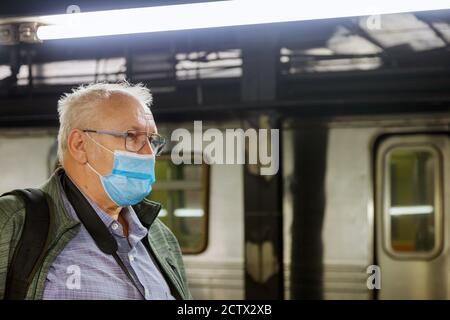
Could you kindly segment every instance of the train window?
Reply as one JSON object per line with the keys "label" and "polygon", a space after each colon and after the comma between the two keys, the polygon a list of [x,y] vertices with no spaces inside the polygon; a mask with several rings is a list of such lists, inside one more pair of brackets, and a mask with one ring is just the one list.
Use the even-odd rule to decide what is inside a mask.
{"label": "train window", "polygon": [[440,189],[440,159],[438,151],[432,147],[425,146],[399,146],[392,148],[386,153],[385,161],[385,216],[388,222],[386,230],[388,234],[388,247],[394,254],[408,256],[423,256],[432,255],[438,248],[439,242],[437,228],[442,224],[438,220],[441,215],[438,201]]}
{"label": "train window", "polygon": [[209,176],[209,170],[208,165],[204,164],[201,165],[189,164],[174,165],[169,157],[162,157],[157,158],[156,165],[156,182],[150,195],[150,199],[161,203],[163,207],[158,216],[175,234],[179,242],[182,252],[186,254],[196,254],[200,253],[206,249],[207,241],[208,192]]}

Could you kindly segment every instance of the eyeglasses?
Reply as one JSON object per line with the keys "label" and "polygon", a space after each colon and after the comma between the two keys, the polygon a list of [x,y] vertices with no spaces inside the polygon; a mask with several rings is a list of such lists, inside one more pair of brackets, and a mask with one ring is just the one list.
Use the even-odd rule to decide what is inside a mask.
{"label": "eyeglasses", "polygon": [[90,129],[84,129],[83,132],[90,132],[100,134],[105,134],[114,136],[119,137],[125,137],[125,150],[133,152],[137,152],[141,150],[148,141],[152,149],[153,153],[157,156],[161,154],[162,150],[166,143],[166,139],[157,133],[153,133],[149,135],[143,131],[131,130],[127,130],[127,132],[117,132],[101,131]]}

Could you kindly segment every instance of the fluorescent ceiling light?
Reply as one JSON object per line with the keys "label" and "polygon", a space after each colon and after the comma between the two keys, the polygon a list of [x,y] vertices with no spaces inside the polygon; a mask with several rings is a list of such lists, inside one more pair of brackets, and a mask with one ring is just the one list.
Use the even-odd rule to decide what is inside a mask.
{"label": "fluorescent ceiling light", "polygon": [[174,211],[174,215],[177,217],[201,217],[205,214],[204,213],[202,209],[197,209],[179,208],[181,209],[177,209]]}
{"label": "fluorescent ceiling light", "polygon": [[43,40],[129,34],[181,30],[236,26],[320,19],[362,16],[446,9],[450,9],[450,0],[434,0],[430,1],[418,0],[316,0],[309,1],[288,0],[233,0],[225,1],[129,9],[67,14],[36,17],[38,21],[48,25],[38,27],[38,37]]}
{"label": "fluorescent ceiling light", "polygon": [[390,215],[396,216],[403,215],[410,215],[425,214],[429,214],[433,213],[434,209],[433,206],[428,205],[424,205],[422,206],[412,206],[398,207],[394,207],[390,208],[389,213],[390,211]]}

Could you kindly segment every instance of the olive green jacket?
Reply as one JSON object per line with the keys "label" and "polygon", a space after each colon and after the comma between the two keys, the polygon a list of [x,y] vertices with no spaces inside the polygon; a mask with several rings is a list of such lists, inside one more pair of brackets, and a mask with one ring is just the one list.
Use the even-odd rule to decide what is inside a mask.
{"label": "olive green jacket", "polygon": [[[42,299],[46,280],[49,269],[55,259],[80,230],[80,223],[73,219],[66,210],[61,195],[62,188],[59,177],[63,169],[58,169],[40,188],[46,195],[49,207],[50,217],[50,226],[45,254],[41,265],[34,277],[27,293],[26,299],[35,300]],[[156,217],[161,207],[157,202],[145,200],[137,206],[136,212],[143,225],[149,229],[148,238],[152,252],[160,267],[163,274],[167,280],[176,291],[171,293],[185,299],[192,299],[187,283],[181,251],[178,243],[172,232]],[[24,223],[25,211],[25,205],[21,199],[11,194],[0,198],[0,299],[4,299],[7,273],[14,251],[19,241]]]}

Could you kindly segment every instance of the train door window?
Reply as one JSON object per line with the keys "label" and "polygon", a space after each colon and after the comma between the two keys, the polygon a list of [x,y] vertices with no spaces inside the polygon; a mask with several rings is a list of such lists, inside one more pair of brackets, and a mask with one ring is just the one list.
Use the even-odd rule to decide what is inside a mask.
{"label": "train door window", "polygon": [[176,236],[179,242],[182,252],[186,254],[198,254],[205,250],[207,245],[207,234],[208,198],[209,170],[208,165],[183,164],[175,165],[169,157],[162,156],[157,159],[155,168],[156,174],[156,182],[150,195],[151,200],[159,202],[163,205],[158,217],[169,227]]}
{"label": "train door window", "polygon": [[441,189],[440,179],[442,165],[439,150],[430,145],[399,145],[389,148],[386,152],[384,158],[384,207],[386,248],[392,255],[409,257],[432,257],[439,249],[441,241],[439,229],[441,225],[441,210],[439,200]]}

